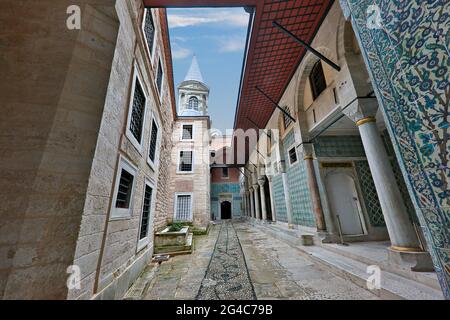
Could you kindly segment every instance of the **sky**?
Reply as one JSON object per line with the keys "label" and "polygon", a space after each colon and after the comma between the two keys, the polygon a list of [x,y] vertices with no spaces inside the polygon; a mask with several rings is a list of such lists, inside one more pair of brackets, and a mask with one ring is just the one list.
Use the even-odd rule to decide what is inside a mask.
{"label": "sky", "polygon": [[212,122],[212,127],[218,129],[225,134],[227,129],[233,129],[235,113],[248,27],[249,15],[241,8],[206,8],[184,9],[168,9],[168,16],[173,62],[175,86],[177,87],[184,79],[191,63],[193,55],[197,57],[205,83],[210,87],[209,105],[209,112]]}

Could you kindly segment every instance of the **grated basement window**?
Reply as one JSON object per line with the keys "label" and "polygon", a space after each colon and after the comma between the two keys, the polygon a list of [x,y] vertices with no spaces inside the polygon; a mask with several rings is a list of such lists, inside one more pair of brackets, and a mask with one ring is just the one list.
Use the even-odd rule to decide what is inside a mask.
{"label": "grated basement window", "polygon": [[178,195],[177,198],[177,203],[175,220],[178,221],[189,221],[191,218],[191,203],[192,199],[191,195]]}
{"label": "grated basement window", "polygon": [[149,222],[150,218],[151,202],[153,190],[150,186],[146,185],[145,190],[144,196],[143,209],[141,221],[140,237],[140,241],[141,240],[147,237],[148,233]]}
{"label": "grated basement window", "polygon": [[157,80],[157,86],[159,94],[161,94],[162,86],[163,71],[162,68],[161,61],[160,59],[158,63]]}
{"label": "grated basement window", "polygon": [[183,125],[182,135],[182,139],[185,140],[192,140],[193,138],[193,125]]}
{"label": "grated basement window", "polygon": [[131,197],[133,184],[134,176],[128,172],[126,170],[122,169],[119,185],[116,202],[116,208],[119,208],[126,209],[130,208]]}
{"label": "grated basement window", "polygon": [[135,90],[134,94],[132,110],[130,125],[129,129],[138,142],[141,143],[143,126],[145,110],[146,99],[143,90],[137,78],[136,81]]}
{"label": "grated basement window", "polygon": [[144,31],[145,37],[150,53],[151,54],[152,54],[153,46],[155,35],[155,29],[151,10],[149,9],[150,10],[146,10],[145,22],[144,27]]}
{"label": "grated basement window", "polygon": [[179,170],[182,172],[191,172],[193,167],[192,164],[193,152],[191,151],[181,151],[180,154],[180,165]]}
{"label": "grated basement window", "polygon": [[294,147],[289,150],[289,156],[290,164],[293,164],[298,161],[297,160],[296,148]]}
{"label": "grated basement window", "polygon": [[152,125],[151,140],[150,144],[149,157],[152,162],[154,162],[156,157],[156,153],[158,134],[158,128],[156,123],[154,119],[152,122]]}
{"label": "grated basement window", "polygon": [[312,91],[314,100],[315,99],[319,97],[319,96],[326,88],[327,87],[322,65],[320,59],[313,67],[309,77]]}

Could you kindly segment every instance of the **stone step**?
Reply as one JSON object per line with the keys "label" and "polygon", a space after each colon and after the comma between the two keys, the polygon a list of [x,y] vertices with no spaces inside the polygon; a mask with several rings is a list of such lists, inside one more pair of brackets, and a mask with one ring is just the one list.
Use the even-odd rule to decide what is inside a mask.
{"label": "stone step", "polygon": [[357,254],[355,254],[338,245],[323,244],[319,243],[318,245],[325,249],[338,254],[360,262],[369,265],[380,265],[384,270],[398,275],[406,278],[410,280],[415,281],[430,287],[436,290],[441,290],[437,277],[435,273],[425,272],[414,272],[408,269],[402,268],[391,264],[386,261],[382,262]]}
{"label": "stone step", "polygon": [[401,276],[388,271],[381,267],[381,288],[373,290],[367,289],[367,280],[370,275],[366,272],[368,266],[373,264],[362,262],[324,248],[320,246],[302,246],[300,237],[296,233],[283,234],[284,230],[280,229],[275,225],[269,225],[253,224],[257,227],[262,228],[272,236],[289,244],[293,247],[306,254],[313,260],[334,274],[350,281],[361,287],[370,291],[383,299],[427,300],[442,300],[443,296],[441,291],[416,281]]}

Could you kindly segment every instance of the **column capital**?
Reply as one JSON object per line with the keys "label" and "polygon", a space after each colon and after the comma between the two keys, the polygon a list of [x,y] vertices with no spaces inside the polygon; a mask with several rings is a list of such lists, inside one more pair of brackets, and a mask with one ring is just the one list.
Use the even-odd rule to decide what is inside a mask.
{"label": "column capital", "polygon": [[267,176],[267,178],[270,184],[272,182],[273,178],[273,176],[269,175],[271,176]]}
{"label": "column capital", "polygon": [[254,184],[253,187],[254,190],[257,191],[259,187],[259,185],[258,184]]}
{"label": "column capital", "polygon": [[265,183],[265,179],[263,178],[259,178],[258,180],[258,184],[262,189],[264,187]]}
{"label": "column capital", "polygon": [[253,187],[249,187],[249,193],[252,193],[254,191]]}
{"label": "column capital", "polygon": [[314,148],[312,143],[303,143],[299,148],[299,152],[300,150],[302,154],[303,152],[304,158],[305,160],[309,159],[313,159],[314,155]]}
{"label": "column capital", "polygon": [[378,103],[376,98],[357,98],[354,102],[344,109],[342,111],[346,116],[356,123],[357,126],[359,126],[369,122],[376,122],[375,118],[378,108]]}

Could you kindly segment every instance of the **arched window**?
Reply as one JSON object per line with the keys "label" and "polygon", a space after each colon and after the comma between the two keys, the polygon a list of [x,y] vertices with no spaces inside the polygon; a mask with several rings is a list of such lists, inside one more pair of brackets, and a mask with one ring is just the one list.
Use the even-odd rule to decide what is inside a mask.
{"label": "arched window", "polygon": [[189,100],[189,109],[198,111],[199,109],[199,102],[198,98],[194,97],[191,97]]}
{"label": "arched window", "polygon": [[321,61],[319,60],[313,67],[309,77],[313,96],[314,99],[318,98],[321,93],[325,90],[327,86],[324,73],[323,70]]}

